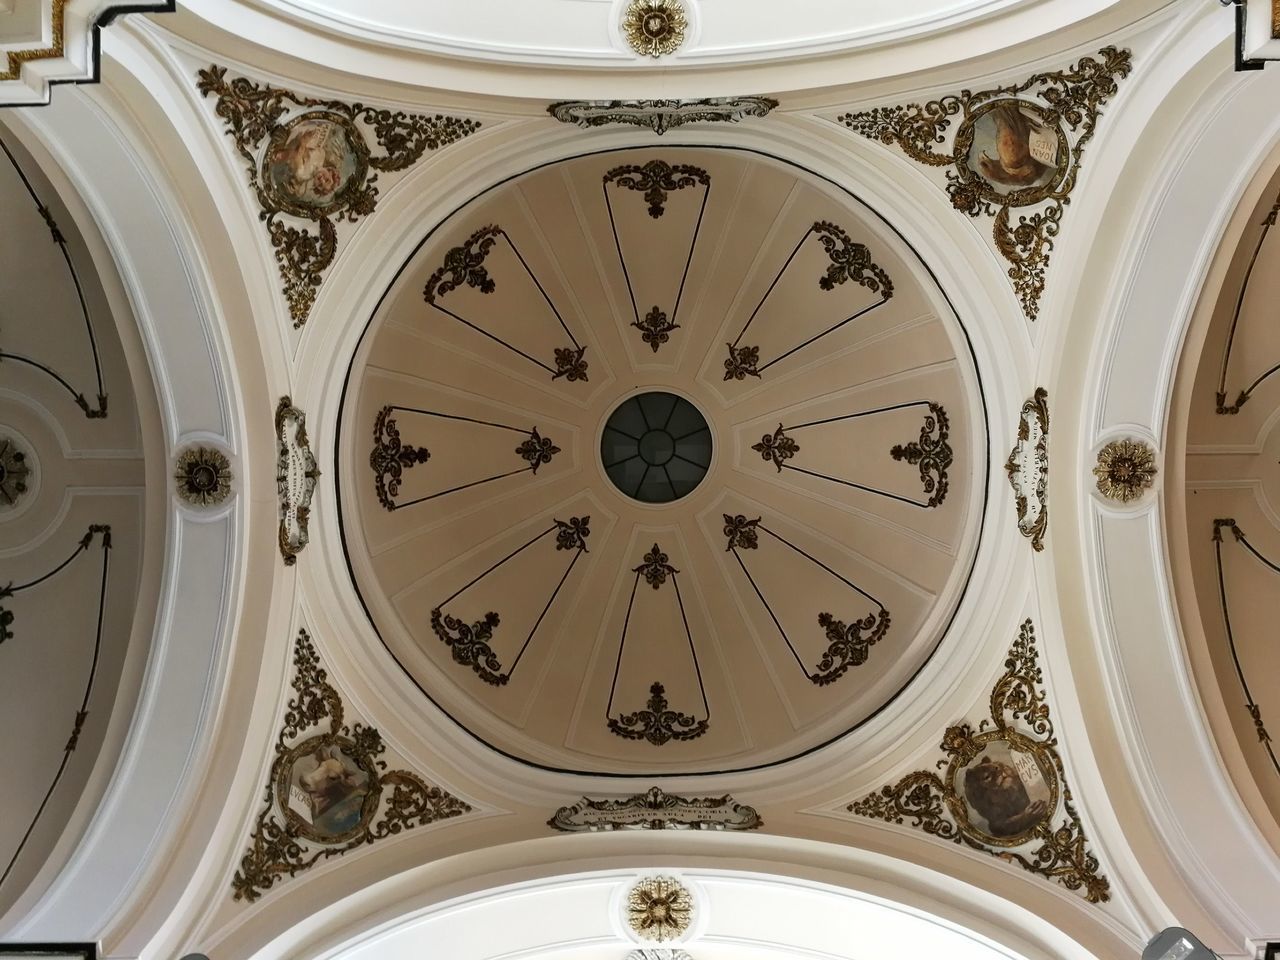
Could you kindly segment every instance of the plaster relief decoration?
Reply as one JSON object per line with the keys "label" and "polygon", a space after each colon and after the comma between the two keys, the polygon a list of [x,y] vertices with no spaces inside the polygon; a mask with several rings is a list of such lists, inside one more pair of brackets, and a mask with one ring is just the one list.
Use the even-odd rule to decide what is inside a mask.
{"label": "plaster relief decoration", "polygon": [[[28,5],[37,9],[27,12],[20,3],[17,11],[9,10],[11,17],[30,12],[31,29],[27,35],[17,35],[5,30],[3,60],[0,64],[0,106],[27,106],[48,104],[52,83],[93,83],[98,81],[100,30],[122,14],[172,12],[175,8],[176,0],[129,0],[88,5],[74,3],[69,0],[34,0]],[[0,3],[0,14],[9,9]]]}
{"label": "plaster relief decoration", "polygon": [[1091,850],[1067,784],[1045,695],[1031,619],[1024,622],[1005,662],[1006,670],[993,687],[990,699],[990,719],[983,719],[976,730],[966,721],[948,728],[939,747],[947,754],[935,765],[946,770],[940,775],[930,770],[916,771],[846,807],[853,814],[919,829],[938,838],[964,844],[1081,893],[1090,904],[1110,900],[1110,885]]}
{"label": "plaster relief decoration", "polygon": [[623,799],[606,799],[594,800],[584,797],[575,805],[559,808],[547,824],[561,832],[590,832],[620,830],[657,830],[664,829],[748,831],[758,829],[764,824],[755,808],[739,803],[727,794],[720,797],[690,798],[668,794],[656,786],[643,793]]}
{"label": "plaster relief decoration", "polygon": [[[83,690],[59,764],[30,823],[0,876],[0,887],[9,878],[64,775],[89,718],[89,707],[98,673],[103,644],[104,618],[110,581],[110,564],[112,544],[111,526],[103,524],[92,524],[66,559],[52,569],[21,584],[8,583],[0,586],[0,672],[12,668],[5,666],[5,644],[20,642],[14,639],[21,626],[12,602],[16,596],[45,583],[64,571],[82,556],[88,556],[96,541],[100,548],[101,570],[96,594],[86,597],[86,606],[96,610],[93,632],[93,642],[85,675]],[[73,594],[55,595],[58,603],[69,609],[80,599]],[[42,642],[41,630],[38,626],[27,642]],[[72,670],[72,664],[62,664],[59,669]],[[42,598],[46,603],[54,598]]]}
{"label": "plaster relief decoration", "polygon": [[680,881],[672,877],[658,876],[643,879],[634,885],[627,894],[626,918],[631,930],[641,939],[663,942],[679,938],[688,930],[694,908],[692,895]]}
{"label": "plaster relief decoration", "polygon": [[176,491],[180,499],[193,506],[205,507],[217,505],[225,501],[231,492],[232,475],[229,461],[224,454],[213,448],[199,446],[185,449],[176,459],[175,471]]}
{"label": "plaster relief decoration", "polygon": [[[427,280],[423,295],[426,303],[453,319],[498,343],[512,354],[520,357],[549,374],[552,381],[563,379],[568,383],[588,381],[588,362],[584,359],[587,348],[578,341],[556,305],[510,235],[499,225],[491,224],[477,230],[462,244],[446,252],[442,265]],[[505,282],[520,287],[530,285],[547,308],[544,323],[557,323],[567,343],[552,349],[553,358],[537,359],[535,346],[525,340],[531,335],[527,328],[532,326],[527,315],[520,317],[520,324],[514,329],[491,330],[498,318],[488,318],[488,325],[480,318],[459,313],[444,304],[444,297],[462,287],[469,287],[487,296],[496,293],[498,283],[486,262],[497,246],[502,253],[513,255],[521,270]],[[529,300],[536,302],[532,289],[528,289]]]}
{"label": "plaster relief decoration", "polygon": [[[867,663],[871,647],[886,637],[891,624],[890,612],[876,599],[856,584],[764,524],[761,517],[750,519],[742,514],[723,514],[723,532],[727,542],[726,552],[731,553],[790,651],[798,667],[813,684],[822,687],[836,682],[851,668]],[[826,610],[818,612],[814,618],[827,646],[817,662],[811,668],[801,656],[784,621],[775,611],[774,604],[759,586],[744,555],[753,557],[758,553],[772,558],[773,565],[795,564],[793,576],[810,579],[823,575],[829,576],[853,592],[854,602],[867,609],[864,615],[852,614],[846,622]],[[765,549],[761,548],[761,534],[765,535]]]}
{"label": "plaster relief decoration", "polygon": [[909,158],[929,167],[946,167],[946,189],[954,208],[973,218],[993,217],[993,240],[997,251],[1010,265],[1006,271],[1026,317],[1036,320],[1050,257],[1066,207],[1077,182],[1085,148],[1093,137],[1102,108],[1118,93],[1118,81],[1131,73],[1131,53],[1108,45],[1094,57],[1083,57],[1069,70],[1038,73],[1023,82],[974,92],[963,90],[926,103],[883,107],[839,116],[835,119],[860,135],[887,145],[897,145]]}
{"label": "plaster relief decoration", "polygon": [[310,446],[306,430],[304,413],[292,405],[290,397],[284,396],[279,401],[275,415],[275,428],[277,439],[277,483],[280,506],[278,542],[285,565],[294,565],[298,553],[309,543],[309,515],[311,502],[320,472]]}
{"label": "plaster relief decoration", "polygon": [[1030,540],[1033,549],[1038,552],[1044,549],[1044,538],[1047,528],[1048,504],[1047,499],[1049,414],[1046,389],[1037,388],[1032,398],[1023,404],[1019,422],[1017,440],[1004,466],[1014,492],[1019,531]]}
{"label": "plaster relief decoration", "polygon": [[203,97],[216,96],[216,111],[246,164],[249,184],[257,200],[284,283],[283,292],[295,329],[305,324],[326,272],[338,254],[338,223],[354,224],[373,213],[379,198],[379,174],[406,170],[426,153],[450,145],[475,132],[481,124],[470,119],[438,114],[431,116],[305,96],[238,77],[227,79],[227,68],[213,65],[198,72],[198,88]]}
{"label": "plaster relief decoration", "polygon": [[[1261,582],[1241,576],[1228,577],[1224,569],[1223,552],[1224,542],[1223,529],[1231,531],[1234,543],[1243,548],[1269,574],[1280,573],[1280,565],[1263,554],[1248,539],[1234,518],[1214,519],[1213,539],[1220,604],[1231,659],[1244,701],[1243,706],[1276,775],[1280,777],[1280,760],[1277,756],[1270,734],[1265,726],[1262,711],[1248,678],[1253,671],[1246,668],[1256,657],[1256,646],[1246,647],[1250,655],[1242,655],[1231,620],[1228,586],[1229,580],[1239,591],[1252,592],[1257,608],[1274,594],[1274,584],[1260,588]],[[1254,683],[1265,691],[1272,688],[1264,673],[1262,681]],[[1268,630],[1269,642],[1273,642],[1274,634]],[[1244,619],[1247,626],[1250,621],[1247,615]]]}
{"label": "plaster relief decoration", "polygon": [[15,506],[20,498],[28,492],[31,473],[26,452],[19,448],[17,440],[10,436],[0,434],[0,507],[8,508]]}
{"label": "plaster relief decoration", "polygon": [[[668,554],[655,542],[639,566],[634,568],[634,577],[611,687],[611,693],[606,712],[608,730],[620,737],[630,740],[644,740],[654,746],[661,746],[672,741],[694,740],[706,733],[710,725],[710,709],[696,650],[678,583],[679,570],[670,564]],[[670,708],[663,682],[655,679],[650,688],[650,696],[644,708],[627,713],[615,713],[614,696],[617,690],[619,675],[628,663],[626,655],[628,636],[634,623],[644,622],[646,599],[642,593],[638,610],[637,595],[642,577],[653,592],[660,592],[669,581],[671,585],[666,605],[674,598],[688,645],[691,676],[695,679],[700,696],[701,716]]]}
{"label": "plaster relief decoration", "polygon": [[1097,454],[1097,465],[1092,469],[1096,479],[1096,488],[1102,496],[1120,503],[1128,503],[1140,499],[1153,485],[1157,471],[1154,453],[1151,446],[1140,440],[1126,438],[1107,443]]}
{"label": "plaster relief decoration", "polygon": [[622,25],[623,32],[631,48],[638,54],[656,59],[673,53],[683,44],[688,23],[682,0],[631,0],[626,10]]}
{"label": "plaster relief decoration", "polygon": [[1266,243],[1280,213],[1280,198],[1277,198],[1262,220],[1260,233],[1244,273],[1238,293],[1235,299],[1234,310],[1222,359],[1221,369],[1216,397],[1216,413],[1223,415],[1236,415],[1256,389],[1280,369],[1280,362],[1259,373],[1245,388],[1239,390],[1230,406],[1226,402],[1228,394],[1227,387],[1228,374],[1241,318],[1249,301],[1248,295],[1255,268],[1263,254]]}
{"label": "plaster relief decoration", "polygon": [[359,722],[347,723],[342,698],[330,683],[309,635],[301,629],[294,644],[292,690],[264,794],[264,805],[255,822],[249,845],[232,880],[233,899],[252,902],[285,877],[295,877],[315,864],[417,827],[460,816],[473,810],[470,805],[406,770],[388,770],[384,743],[377,729]]}
{"label": "plaster relief decoration", "polygon": [[[56,222],[50,209],[40,198],[31,182],[4,141],[0,139],[0,148],[57,248],[60,266],[50,265],[38,275],[41,279],[64,278],[75,298],[85,329],[84,349],[91,356],[94,379],[94,403],[90,402],[83,389],[78,389],[71,383],[79,378],[65,369],[60,371],[31,355],[38,342],[16,350],[3,348],[3,343],[19,339],[37,329],[37,323],[26,324],[19,330],[0,330],[0,364],[15,363],[38,370],[65,391],[87,419],[102,419],[107,417],[108,397],[104,384],[101,359],[85,292],[85,287],[68,247],[66,238]],[[6,211],[6,230],[25,230],[27,225],[15,211]],[[32,217],[30,223],[34,230],[37,222]],[[34,244],[36,238],[33,232],[29,237]]]}
{"label": "plaster relief decoration", "polygon": [[655,949],[637,949],[628,954],[625,960],[694,960],[686,951],[675,949],[657,948]]}
{"label": "plaster relief decoration", "polygon": [[[686,164],[672,164],[659,159],[641,165],[629,164],[611,168],[603,178],[604,195],[617,251],[634,316],[631,326],[640,331],[643,342],[655,355],[680,326],[677,319],[711,189],[710,175],[704,168]],[[646,265],[646,253],[654,243],[676,242],[670,232],[686,232],[688,253],[674,293],[664,289],[665,303],[653,305],[642,317],[636,291],[637,284],[670,287],[675,277],[651,277],[644,271],[633,281],[632,273]],[[638,227],[620,233],[613,204],[615,194],[625,203],[643,199],[652,222],[645,231]],[[689,189],[696,196],[691,203],[678,204],[679,209],[667,217],[667,204],[670,194]],[[630,270],[624,247],[632,250],[639,263]],[[621,191],[640,195],[630,200]],[[629,242],[624,244],[624,234]]]}
{"label": "plaster relief decoration", "polygon": [[696,123],[737,122],[745,118],[763,118],[779,105],[777,100],[761,96],[682,99],[605,100],[597,101],[579,100],[554,102],[548,106],[548,113],[558,121],[588,128],[615,125],[646,127],[659,136],[674,128]]}

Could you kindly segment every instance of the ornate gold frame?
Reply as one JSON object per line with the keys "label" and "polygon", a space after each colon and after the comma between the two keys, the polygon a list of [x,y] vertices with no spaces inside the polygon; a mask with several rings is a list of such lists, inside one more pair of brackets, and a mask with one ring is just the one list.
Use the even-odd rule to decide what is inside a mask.
{"label": "ornate gold frame", "polygon": [[[942,840],[966,844],[1057,883],[1072,891],[1081,891],[1090,904],[1110,900],[1110,885],[1088,844],[1084,829],[1072,800],[1044,692],[1032,621],[1024,621],[1007,657],[1005,673],[998,679],[990,695],[990,720],[983,719],[976,731],[966,722],[948,728],[939,747],[947,754],[936,766],[948,765],[944,777],[930,770],[918,770],[846,807],[856,815],[917,828]],[[1000,838],[978,828],[970,819],[966,802],[957,789],[956,775],[978,757],[989,743],[1005,742],[1014,750],[1032,756],[1050,788],[1050,797],[1040,818],[1015,835]],[[1057,827],[1052,824],[1060,809],[1062,818]]]}
{"label": "ornate gold frame", "polygon": [[[232,880],[233,899],[253,901],[284,877],[294,877],[316,863],[415,827],[471,812],[470,805],[406,770],[389,770],[381,755],[386,748],[377,729],[360,723],[346,724],[342,699],[330,683],[308,633],[300,629],[294,646],[293,692],[275,747],[275,753],[264,794],[265,806],[258,815],[249,845]],[[290,808],[287,802],[294,761],[306,753],[333,746],[339,747],[369,779],[358,823],[338,834],[323,834]]]}
{"label": "ornate gold frame", "polygon": [[[481,127],[479,121],[444,115],[428,116],[377,108],[363,104],[307,97],[239,77],[227,78],[227,68],[215,64],[198,72],[197,88],[203,97],[216,96],[216,110],[246,165],[249,184],[258,202],[284,284],[283,291],[295,329],[305,324],[325,274],[338,253],[337,222],[355,223],[374,212],[379,196],[377,173],[406,170],[425,154],[464,139]],[[265,171],[274,144],[283,142],[290,128],[303,120],[324,119],[342,126],[357,157],[357,170],[329,205],[315,206],[293,203],[272,187]],[[315,224],[316,234],[307,223],[292,226],[281,220],[282,215]],[[380,150],[371,151],[366,130],[371,132]]]}
{"label": "ornate gold frame", "polygon": [[[994,216],[993,240],[998,252],[1010,264],[1007,273],[1026,317],[1036,320],[1050,256],[1065,208],[1076,184],[1085,146],[1093,138],[1101,109],[1118,91],[1118,80],[1127,76],[1132,69],[1131,52],[1108,45],[1095,57],[1084,57],[1068,70],[1038,73],[1020,83],[973,92],[966,90],[925,103],[883,107],[837,116],[835,120],[862,136],[887,145],[897,145],[909,158],[929,167],[948,167],[946,189],[955,208],[971,217]],[[969,166],[968,155],[974,139],[975,124],[985,113],[1011,104],[1038,117],[1044,127],[1057,131],[1057,170],[1046,184],[1004,194],[991,187],[988,180]],[[936,149],[945,142],[954,117],[960,119],[949,153]],[[1042,210],[1018,216],[1014,224],[1010,210],[1044,203]]]}

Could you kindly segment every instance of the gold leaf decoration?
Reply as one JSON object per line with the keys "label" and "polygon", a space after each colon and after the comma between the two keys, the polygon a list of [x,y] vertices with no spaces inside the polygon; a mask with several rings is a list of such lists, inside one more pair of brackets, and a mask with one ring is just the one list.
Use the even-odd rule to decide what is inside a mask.
{"label": "gold leaf decoration", "polygon": [[232,880],[233,899],[253,902],[282,878],[295,876],[317,863],[412,828],[471,812],[470,805],[408,771],[386,769],[385,746],[377,729],[358,722],[346,725],[342,699],[330,683],[309,635],[301,629],[294,645],[292,691],[275,749],[275,755],[264,794],[265,806],[258,815],[249,845]]}
{"label": "gold leaf decoration", "polygon": [[946,768],[941,775],[929,770],[916,771],[846,807],[859,816],[907,825],[944,840],[966,844],[1082,894],[1091,904],[1110,900],[1110,885],[1089,845],[1066,780],[1045,695],[1032,622],[1025,620],[1005,662],[1006,669],[991,691],[989,720],[982,720],[976,731],[966,722],[948,728],[939,747],[946,755],[936,766]]}
{"label": "gold leaf decoration", "polygon": [[693,909],[692,896],[686,887],[673,877],[647,877],[634,885],[628,893],[627,910],[627,920],[633,931],[642,938],[661,942],[677,938],[688,930]]}
{"label": "gold leaf decoration", "polygon": [[[997,251],[1010,265],[1006,271],[1027,318],[1036,320],[1050,256],[1065,208],[1076,185],[1085,146],[1093,138],[1102,107],[1118,93],[1118,82],[1132,71],[1131,52],[1108,45],[1094,57],[1084,57],[1068,70],[1038,73],[1020,83],[973,92],[966,90],[925,103],[883,107],[839,116],[835,120],[863,136],[887,145],[897,145],[908,157],[926,166],[953,168],[946,172],[946,189],[955,208],[971,217],[994,216],[993,239]],[[1038,208],[1013,220],[1011,209]],[[950,151],[938,149],[951,137]],[[952,137],[952,120],[958,120]]]}
{"label": "gold leaf decoration", "polygon": [[473,134],[481,125],[470,119],[441,115],[427,116],[338,101],[306,97],[241,77],[227,78],[227,68],[213,65],[199,71],[197,88],[203,97],[216,96],[216,111],[246,164],[249,184],[256,196],[284,284],[283,291],[295,329],[306,323],[325,273],[338,253],[337,222],[354,223],[374,212],[379,196],[378,173],[406,170],[429,150],[437,150]]}
{"label": "gold leaf decoration", "polygon": [[1107,498],[1123,503],[1128,503],[1141,498],[1145,490],[1152,488],[1157,470],[1154,460],[1154,452],[1148,444],[1136,439],[1121,439],[1107,444],[1098,452],[1096,465],[1093,470],[1098,491]]}
{"label": "gold leaf decoration", "polygon": [[638,55],[656,58],[674,53],[683,43],[688,24],[681,0],[632,0],[625,13],[622,28],[629,44]]}

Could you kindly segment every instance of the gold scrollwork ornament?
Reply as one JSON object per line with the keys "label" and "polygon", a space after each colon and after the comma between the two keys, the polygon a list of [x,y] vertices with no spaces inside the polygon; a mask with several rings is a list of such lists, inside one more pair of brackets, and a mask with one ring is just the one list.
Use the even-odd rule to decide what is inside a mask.
{"label": "gold scrollwork ornament", "polygon": [[[947,95],[926,103],[882,107],[838,116],[835,120],[863,136],[887,145],[897,145],[908,157],[926,166],[946,167],[946,189],[954,208],[971,217],[994,216],[993,238],[997,251],[1010,265],[1006,271],[1026,317],[1036,319],[1045,285],[1047,267],[1065,208],[1077,182],[1084,149],[1094,135],[1102,107],[1118,93],[1118,81],[1131,73],[1132,53],[1108,45],[1094,57],[1082,57],[1071,69],[1038,73],[1020,83]],[[958,118],[950,151],[938,150]],[[1014,217],[1010,211],[1037,205],[1041,209]]]}
{"label": "gold scrollwork ornament", "polygon": [[629,44],[638,55],[656,58],[674,53],[683,43],[688,24],[686,13],[680,0],[632,0],[625,13],[622,26],[623,32]]}
{"label": "gold scrollwork ornament", "polygon": [[[1032,621],[1026,620],[1008,653],[1005,672],[990,692],[990,720],[984,719],[975,731],[967,722],[948,727],[940,746],[946,755],[936,766],[946,768],[942,776],[930,770],[915,771],[846,807],[856,815],[914,827],[938,838],[980,850],[1081,893],[1090,904],[1110,900],[1110,885],[1089,845],[1065,777],[1039,667]],[[1062,819],[1054,826],[1060,808]]]}
{"label": "gold scrollwork ornament", "polygon": [[386,750],[378,729],[359,723],[346,724],[342,699],[330,682],[307,632],[300,630],[294,648],[293,692],[275,747],[275,754],[264,795],[265,805],[257,817],[249,845],[232,880],[233,899],[254,901],[281,879],[298,875],[316,863],[413,828],[470,812],[470,805],[406,770],[390,770],[381,755]]}

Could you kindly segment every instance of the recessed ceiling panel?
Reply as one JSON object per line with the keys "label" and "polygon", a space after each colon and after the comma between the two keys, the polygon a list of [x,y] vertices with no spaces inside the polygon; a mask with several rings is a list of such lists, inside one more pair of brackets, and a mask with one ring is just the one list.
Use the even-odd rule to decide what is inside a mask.
{"label": "recessed ceiling panel", "polygon": [[410,258],[369,325],[345,395],[339,470],[344,527],[353,575],[379,637],[424,693],[479,739],[518,759],[550,768],[613,774],[696,773],[756,767],[798,756],[855,729],[898,694],[936,650],[965,588],[977,546],[986,476],[984,407],[964,332],[927,270],[894,230],[852,195],[796,167],[746,151],[674,147],[593,154],[541,167],[478,196],[441,223]]}

